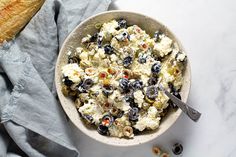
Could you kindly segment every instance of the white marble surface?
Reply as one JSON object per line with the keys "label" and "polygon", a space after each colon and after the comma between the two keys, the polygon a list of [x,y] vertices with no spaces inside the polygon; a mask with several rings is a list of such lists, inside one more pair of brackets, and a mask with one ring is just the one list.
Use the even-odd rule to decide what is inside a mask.
{"label": "white marble surface", "polygon": [[118,9],[136,11],[154,17],[169,27],[177,36],[182,42],[186,50],[191,63],[192,73],[192,85],[188,103],[204,113],[198,123],[194,123],[183,114],[172,127],[159,138],[148,143],[133,147],[119,148],[113,147],[97,142],[75,129],[75,133],[78,134],[77,140],[79,149],[82,157],[153,157],[151,150],[153,144],[157,144],[170,151],[171,146],[174,142],[178,141],[183,144],[184,150],[181,156],[186,157],[204,157],[208,156],[213,157],[236,157],[236,0],[141,0],[117,0],[112,3],[110,9]]}

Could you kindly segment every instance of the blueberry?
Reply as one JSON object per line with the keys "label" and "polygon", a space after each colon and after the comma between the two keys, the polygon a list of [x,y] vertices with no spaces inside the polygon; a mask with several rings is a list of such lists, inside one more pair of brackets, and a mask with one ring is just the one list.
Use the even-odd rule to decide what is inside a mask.
{"label": "blueberry", "polygon": [[158,80],[156,77],[151,77],[148,81],[148,85],[151,86],[157,84]]}
{"label": "blueberry", "polygon": [[156,88],[153,84],[153,86],[149,86],[146,91],[146,94],[149,99],[155,99],[158,95],[158,91],[157,86]]}
{"label": "blueberry", "polygon": [[63,83],[67,86],[72,86],[70,85],[74,84],[73,81],[72,81],[67,77],[69,76],[65,76],[63,79]]}
{"label": "blueberry", "polygon": [[112,47],[108,44],[104,46],[104,48],[105,54],[106,54],[110,55],[114,53],[113,47]]}
{"label": "blueberry", "polygon": [[102,135],[107,135],[108,133],[108,127],[104,126],[105,125],[100,124],[97,129],[97,132]]}
{"label": "blueberry", "polygon": [[157,41],[155,42],[160,41],[160,35],[163,34],[159,31],[156,31],[154,34],[154,40]]}
{"label": "blueberry", "polygon": [[114,90],[112,86],[110,85],[108,86],[103,86],[102,91],[105,96],[108,96],[112,94]]}
{"label": "blueberry", "polygon": [[88,91],[82,86],[78,86],[77,91],[80,93],[86,93]]}
{"label": "blueberry", "polygon": [[80,93],[86,93],[88,91],[84,88],[83,83],[83,81],[81,81],[77,86],[77,91]]}
{"label": "blueberry", "polygon": [[170,92],[179,99],[181,100],[181,96],[178,90],[175,89],[174,85],[170,82],[169,81],[168,85],[170,89]]}
{"label": "blueberry", "polygon": [[124,115],[124,111],[120,111],[117,115],[116,118],[120,118]]}
{"label": "blueberry", "polygon": [[[168,102],[168,104],[174,108],[178,106],[174,104],[173,101],[169,99]],[[171,93],[176,97],[181,100],[181,96],[180,96],[179,92],[176,91],[176,92]]]}
{"label": "blueberry", "polygon": [[181,100],[181,96],[179,92],[178,91],[174,91],[176,92],[173,92],[173,95],[179,99]]}
{"label": "blueberry", "polygon": [[127,68],[128,67],[132,64],[132,57],[130,56],[128,56],[124,58],[123,62],[123,66]]}
{"label": "blueberry", "polygon": [[97,40],[98,48],[101,48],[102,47],[102,43],[103,37],[100,35],[98,35]]}
{"label": "blueberry", "polygon": [[93,86],[94,82],[92,79],[89,78],[84,80],[82,85],[84,89],[87,89]]}
{"label": "blueberry", "polygon": [[141,55],[140,57],[139,55],[138,61],[141,65],[142,64],[146,63],[147,57],[143,55]]}
{"label": "blueberry", "polygon": [[130,109],[129,112],[129,120],[133,121],[137,121],[139,116],[138,111],[139,113],[139,109],[136,107],[134,107]]}
{"label": "blueberry", "polygon": [[122,28],[127,28],[127,21],[123,19],[119,19],[118,22],[118,29],[117,27],[118,30]]}
{"label": "blueberry", "polygon": [[183,146],[179,143],[175,143],[172,148],[172,152],[176,155],[180,155],[183,151]]}
{"label": "blueberry", "polygon": [[173,84],[174,83],[168,82],[168,86],[170,90],[171,93],[176,91]]}
{"label": "blueberry", "polygon": [[129,102],[134,102],[134,97],[132,95],[128,94],[127,95],[126,94],[124,98],[126,102],[131,103]]}
{"label": "blueberry", "polygon": [[130,40],[130,34],[129,36],[128,32],[123,32],[122,34],[124,41],[126,39]]}
{"label": "blueberry", "polygon": [[87,122],[92,123],[93,121],[93,117],[90,115],[84,115],[82,116]]}
{"label": "blueberry", "polygon": [[95,33],[92,37],[91,35],[90,42],[94,42],[97,41],[98,35],[98,33]]}
{"label": "blueberry", "polygon": [[153,64],[151,68],[152,73],[157,74],[160,72],[161,66],[159,62],[158,62],[154,64]]}
{"label": "blueberry", "polygon": [[118,41],[126,41],[126,39],[130,40],[130,36],[128,32],[125,31],[121,33],[120,34],[115,36],[115,39]]}
{"label": "blueberry", "polygon": [[135,90],[141,90],[143,87],[143,82],[140,80],[135,80],[135,81],[131,83],[131,87]]}
{"label": "blueberry", "polygon": [[119,80],[119,85],[121,88],[122,89],[126,91],[127,90],[129,90],[130,82],[128,79],[122,78]]}

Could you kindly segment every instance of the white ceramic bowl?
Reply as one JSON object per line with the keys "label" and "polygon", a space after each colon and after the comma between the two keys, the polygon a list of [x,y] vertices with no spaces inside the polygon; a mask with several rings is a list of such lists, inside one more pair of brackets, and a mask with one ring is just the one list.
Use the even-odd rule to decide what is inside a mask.
{"label": "white ceramic bowl", "polygon": [[[74,102],[70,100],[70,98],[64,96],[61,91],[61,84],[62,86],[61,78],[62,74],[61,71],[61,67],[67,63],[67,57],[66,53],[69,51],[73,51],[75,48],[79,46],[82,38],[83,37],[88,34],[92,34],[96,32],[95,25],[98,23],[102,24],[109,21],[113,19],[118,19],[123,18],[127,20],[128,24],[135,24],[139,26],[143,29],[149,34],[154,34],[155,30],[160,30],[166,34],[175,41],[179,44],[180,49],[184,51],[182,46],[178,40],[170,30],[165,26],[156,20],[147,16],[138,13],[123,11],[109,11],[98,14],[87,19],[80,24],[69,34],[61,48],[56,65],[55,74],[55,81],[58,95],[62,106],[65,112],[76,127],[82,131],[83,133],[96,140],[106,144],[117,146],[130,146],[139,144],[147,142],[156,138],[162,134],[172,125],[173,125],[182,112],[180,109],[174,110],[169,111],[165,117],[161,121],[160,126],[157,130],[144,133],[136,136],[132,139],[128,139],[113,137],[103,136],[97,133],[96,129],[89,128],[83,124],[77,111],[74,105]],[[190,67],[189,62],[187,59],[186,69],[184,73],[184,82],[180,93],[183,101],[186,103],[190,88]]]}

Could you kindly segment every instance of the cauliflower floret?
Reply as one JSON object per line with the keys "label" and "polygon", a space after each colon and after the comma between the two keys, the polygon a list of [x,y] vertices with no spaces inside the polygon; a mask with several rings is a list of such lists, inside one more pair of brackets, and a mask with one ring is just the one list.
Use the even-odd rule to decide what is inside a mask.
{"label": "cauliflower floret", "polygon": [[183,62],[185,60],[186,56],[187,55],[183,52],[179,52],[176,56],[176,60],[179,62]]}
{"label": "cauliflower floret", "polygon": [[116,29],[118,26],[118,22],[115,20],[110,21],[112,22],[104,23],[101,29],[101,32],[99,34],[103,36],[104,39],[108,41],[111,40],[112,36],[116,35],[117,30]]}
{"label": "cauliflower floret", "polygon": [[112,22],[104,23],[101,29],[101,31],[106,31],[113,35],[114,35],[114,34],[117,30],[116,29],[118,26],[118,22],[115,20],[110,21]]}
{"label": "cauliflower floret", "polygon": [[168,54],[172,51],[172,46],[171,48],[172,44],[172,40],[166,36],[165,35],[161,35],[160,37],[161,41],[159,43],[155,43],[154,46],[153,50],[159,53],[160,56],[163,57]]}
{"label": "cauliflower floret", "polygon": [[158,95],[155,103],[153,103],[154,106],[160,111],[161,111],[166,108],[168,107],[168,99],[169,101],[168,95],[167,97],[163,91],[158,91]]}
{"label": "cauliflower floret", "polygon": [[101,89],[102,88],[98,85],[95,85],[91,87],[90,90],[91,94],[95,95],[96,97],[98,95]]}
{"label": "cauliflower floret", "polygon": [[89,57],[90,56],[93,56],[95,54],[95,50],[93,48],[92,50],[88,52]]}
{"label": "cauliflower floret", "polygon": [[149,62],[143,63],[145,64],[140,64],[136,61],[135,60],[132,66],[133,66],[133,72],[138,73],[136,74],[141,74],[149,76],[151,75],[151,68],[152,64]]}
{"label": "cauliflower floret", "polygon": [[121,95],[121,93],[117,90],[116,90],[109,96],[108,101],[114,102],[113,101],[117,102],[121,102],[123,98]]}
{"label": "cauliflower floret", "polygon": [[93,117],[93,122],[95,122],[95,124],[99,124],[99,120],[101,119],[103,115],[102,116],[102,111],[99,105],[97,105],[95,100],[94,99],[89,99],[87,104],[86,102],[83,106],[82,105],[79,109],[79,112],[83,115],[89,115]]}
{"label": "cauliflower floret", "polygon": [[114,105],[115,106],[119,109],[125,112],[125,113],[129,113],[128,112],[130,109],[131,108],[128,103],[124,102],[119,102]]}
{"label": "cauliflower floret", "polygon": [[155,43],[154,39],[152,39],[148,38],[147,40],[146,38],[146,43],[150,46],[148,47],[152,47],[156,44]]}
{"label": "cauliflower floret", "polygon": [[117,38],[112,38],[111,41],[111,46],[115,49],[117,50],[121,48],[119,47],[121,47],[119,43],[116,39]]}
{"label": "cauliflower floret", "polygon": [[162,69],[160,73],[162,74],[163,78],[165,78],[165,82],[173,82],[175,78],[174,76],[170,74],[165,70],[163,68],[163,71]]}
{"label": "cauliflower floret", "polygon": [[124,136],[123,132],[123,128],[119,126],[115,125],[111,125],[108,129],[110,134],[110,136],[116,137],[120,137],[120,138]]}
{"label": "cauliflower floret", "polygon": [[94,61],[99,62],[100,58],[99,53],[95,53],[93,57],[93,59]]}
{"label": "cauliflower floret", "polygon": [[68,77],[69,79],[70,80],[74,82],[75,83],[79,83],[81,81],[81,77],[84,73],[84,71],[77,65],[79,64],[74,63],[72,64],[68,64],[62,67],[62,73],[63,75]]}
{"label": "cauliflower floret", "polygon": [[160,117],[154,118],[146,117],[144,117],[138,120],[138,121],[134,126],[134,128],[138,129],[139,131],[143,131],[145,128],[153,130],[159,127],[160,119]]}
{"label": "cauliflower floret", "polygon": [[153,106],[151,106],[150,108],[149,106],[148,113],[147,117],[152,118],[156,118],[158,112],[156,108]]}
{"label": "cauliflower floret", "polygon": [[[127,116],[122,116],[121,118],[117,118],[111,127],[109,127],[109,131],[111,136],[120,137],[128,136],[127,135],[126,131],[128,130],[125,129],[126,127],[131,125]],[[133,133],[132,131],[128,137],[131,138],[135,135]]]}
{"label": "cauliflower floret", "polygon": [[118,57],[114,54],[113,53],[110,57],[110,59],[113,63],[114,62],[118,60]]}
{"label": "cauliflower floret", "polygon": [[135,103],[137,103],[139,108],[143,107],[142,106],[143,101],[144,103],[144,96],[141,90],[137,90],[139,91],[134,92],[134,99]]}
{"label": "cauliflower floret", "polygon": [[148,80],[151,78],[145,75],[141,75],[141,80],[142,80],[144,85],[148,85]]}
{"label": "cauliflower floret", "polygon": [[128,112],[131,107],[129,105],[123,98],[124,97],[120,95],[122,94],[117,90],[115,90],[112,95],[111,94],[108,98],[108,102],[114,104],[115,107],[125,112],[126,113]]}
{"label": "cauliflower floret", "polygon": [[102,59],[106,57],[106,55],[104,49],[99,48],[97,52],[97,53],[100,59],[101,57]]}
{"label": "cauliflower floret", "polygon": [[158,113],[157,109],[153,106],[151,106],[150,108],[149,106],[148,113],[148,114],[143,117],[139,118],[138,122],[134,125],[134,128],[138,129],[139,131],[143,131],[145,128],[153,130],[159,127],[160,119],[160,117],[157,117]]}
{"label": "cauliflower floret", "polygon": [[81,60],[88,60],[88,53],[84,51],[83,51],[79,56]]}
{"label": "cauliflower floret", "polygon": [[110,64],[110,60],[108,59],[102,59],[100,65],[101,67],[108,68]]}

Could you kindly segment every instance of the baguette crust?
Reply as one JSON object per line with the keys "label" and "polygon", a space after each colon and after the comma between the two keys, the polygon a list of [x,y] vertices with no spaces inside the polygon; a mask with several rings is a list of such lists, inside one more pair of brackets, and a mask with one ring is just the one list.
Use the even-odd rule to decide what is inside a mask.
{"label": "baguette crust", "polygon": [[0,42],[1,44],[4,40],[8,41],[12,39],[28,22],[32,17],[40,8],[42,5],[44,1],[45,0],[0,0]]}

